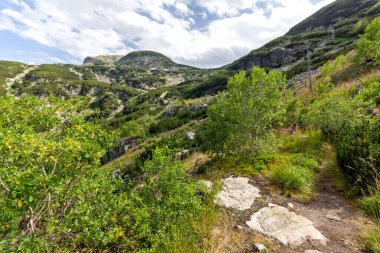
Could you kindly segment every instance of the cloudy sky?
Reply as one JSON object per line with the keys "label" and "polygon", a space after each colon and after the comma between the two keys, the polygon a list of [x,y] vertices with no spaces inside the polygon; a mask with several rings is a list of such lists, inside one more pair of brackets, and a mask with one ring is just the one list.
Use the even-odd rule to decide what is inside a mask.
{"label": "cloudy sky", "polygon": [[0,60],[15,60],[31,63],[81,63],[86,56],[110,54],[124,54],[136,50],[151,50],[160,52],[170,57],[177,62],[200,67],[213,67],[225,65],[285,33],[293,26],[334,0],[0,0]]}

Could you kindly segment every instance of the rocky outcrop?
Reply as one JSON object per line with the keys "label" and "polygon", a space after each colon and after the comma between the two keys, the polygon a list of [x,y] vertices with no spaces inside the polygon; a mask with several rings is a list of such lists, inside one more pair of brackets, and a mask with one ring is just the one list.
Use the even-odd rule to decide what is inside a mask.
{"label": "rocky outcrop", "polygon": [[343,53],[353,48],[357,39],[359,34],[363,33],[364,29],[369,22],[379,14],[380,10],[380,5],[377,4],[379,0],[337,0],[319,11],[292,28],[287,34],[272,41],[260,48],[252,51],[247,55],[242,57],[225,68],[232,70],[251,70],[253,66],[275,69],[286,72],[288,79],[308,71],[308,68],[306,59],[308,46],[310,56],[312,69],[317,69],[328,60],[335,58],[338,54]]}
{"label": "rocky outcrop", "polygon": [[115,63],[120,60],[123,56],[121,55],[104,55],[104,56],[86,57],[83,63],[83,64],[88,66],[95,65],[111,65]]}
{"label": "rocky outcrop", "polygon": [[230,208],[241,211],[245,210],[250,209],[256,198],[260,197],[260,190],[256,187],[250,184],[248,178],[239,177],[235,178],[231,177],[224,180],[222,190],[215,198],[214,203],[218,205],[222,206],[226,208]]}
{"label": "rocky outcrop", "polygon": [[251,228],[269,237],[279,241],[286,246],[297,246],[301,245],[308,240],[318,241],[323,245],[325,245],[327,240],[322,234],[322,233],[315,228],[312,221],[306,218],[288,210],[287,208],[279,206],[273,204],[269,204],[269,207],[262,208],[251,216],[250,220],[245,223]]}

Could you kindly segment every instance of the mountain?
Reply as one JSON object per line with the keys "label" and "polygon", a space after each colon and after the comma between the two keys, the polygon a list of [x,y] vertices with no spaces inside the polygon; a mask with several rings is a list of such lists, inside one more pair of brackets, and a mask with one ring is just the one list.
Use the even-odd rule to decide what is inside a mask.
{"label": "mountain", "polygon": [[307,71],[307,63],[306,59],[308,48],[309,48],[312,69],[316,69],[325,63],[327,59],[331,59],[341,53],[352,49],[355,42],[358,38],[359,34],[363,33],[364,29],[372,19],[379,15],[380,11],[380,0],[337,0],[290,29],[288,33],[272,41],[260,48],[252,51],[247,55],[239,59],[227,66],[227,69],[234,70],[250,70],[254,66],[276,69],[286,72],[289,78],[303,73]]}
{"label": "mountain", "polygon": [[102,65],[113,64],[120,60],[122,57],[123,59],[123,55],[99,55],[101,56],[90,57],[86,57],[83,63],[85,65],[93,65],[100,64]]}
{"label": "mountain", "polygon": [[166,69],[170,70],[187,69],[194,69],[193,67],[182,65],[176,63],[168,57],[160,53],[152,51],[136,51],[128,54],[116,62],[116,66],[136,67],[146,69]]}

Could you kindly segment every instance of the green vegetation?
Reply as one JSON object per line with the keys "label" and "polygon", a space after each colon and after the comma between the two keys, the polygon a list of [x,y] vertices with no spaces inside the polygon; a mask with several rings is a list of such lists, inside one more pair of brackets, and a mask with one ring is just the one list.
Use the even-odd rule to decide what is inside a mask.
{"label": "green vegetation", "polygon": [[378,228],[367,232],[366,237],[365,245],[367,250],[370,252],[379,253],[380,251],[380,228]]}
{"label": "green vegetation", "polygon": [[312,172],[309,168],[285,164],[272,170],[271,174],[271,178],[274,183],[278,184],[281,188],[284,194],[290,195],[294,192],[301,192],[301,191],[305,194],[309,194],[311,193],[314,180],[313,170]]}
{"label": "green vegetation", "polygon": [[7,93],[6,86],[6,79],[8,78],[12,78],[19,74],[23,72],[26,67],[26,65],[18,62],[0,61],[0,97],[5,95]]}
{"label": "green vegetation", "polygon": [[374,63],[372,64],[376,65],[380,65],[380,17],[378,17],[372,21],[372,23],[368,25],[363,36],[361,36],[361,40],[358,44],[357,47],[357,51],[361,61]]}
{"label": "green vegetation", "polygon": [[359,199],[358,203],[360,208],[367,214],[372,217],[379,223],[380,223],[380,192],[376,191],[374,192],[372,192],[370,196],[365,196]]}
{"label": "green vegetation", "polygon": [[284,91],[285,79],[281,74],[271,71],[267,74],[264,69],[254,68],[250,76],[246,77],[244,70],[230,79],[227,86],[227,93],[221,95],[217,102],[208,110],[208,118],[203,127],[200,133],[203,137],[205,148],[217,153],[225,153],[236,152],[245,156],[266,153],[272,149],[275,136],[271,131],[271,127],[278,125],[281,121],[285,111]]}
{"label": "green vegetation", "polygon": [[[334,37],[331,31],[306,30],[311,20],[302,23],[285,36],[275,40],[254,53],[254,57],[272,53],[271,47],[298,48],[297,57],[305,57],[307,42],[312,48],[328,36],[325,47],[311,52],[312,67],[321,66],[320,74],[313,77],[313,92],[296,84],[287,88],[285,75],[275,71],[256,67],[250,72],[243,71],[182,69],[170,70],[105,65],[83,66],[61,65],[42,65],[11,87],[16,97],[8,95],[0,98],[0,251],[8,252],[213,252],[215,223],[224,223],[225,214],[213,205],[213,195],[220,187],[219,180],[230,174],[256,179],[265,191],[308,201],[319,188],[322,179],[328,181],[328,185],[356,199],[357,206],[378,223],[380,218],[380,77],[378,65],[379,18],[375,19],[366,29],[355,50],[343,55],[338,54],[353,48],[354,35],[365,27],[378,7],[368,7],[369,17],[351,17],[334,9],[346,18],[334,24]],[[26,65],[0,61],[0,81],[23,72]],[[365,236],[367,251],[379,252],[380,239],[378,227]],[[301,60],[286,72],[294,75],[303,72],[308,66]],[[214,187],[210,190],[194,179],[213,179]],[[138,52],[131,56],[163,56],[150,52]],[[332,20],[316,20],[316,24],[326,25]],[[167,82],[171,79],[178,79],[180,83],[170,86]],[[316,15],[323,16],[324,10]]]}
{"label": "green vegetation", "polygon": [[71,71],[68,68],[61,65],[40,65],[38,69],[31,72],[27,75],[27,79],[31,81],[40,80],[40,79],[47,80],[54,80],[59,79],[63,81],[72,81],[79,80],[79,76]]}
{"label": "green vegetation", "polygon": [[[203,211],[202,198],[195,193],[203,190],[189,178],[180,162],[174,162],[168,149],[158,149],[153,152],[152,159],[145,162],[142,170],[145,176],[140,183],[145,186],[137,191],[137,182],[112,177],[112,171],[99,169],[100,157],[112,142],[111,138],[96,125],[84,122],[83,115],[75,113],[78,107],[54,99],[44,102],[29,96],[24,96],[20,99],[9,97],[0,99],[0,133],[8,133],[0,135],[0,149],[3,156],[1,169],[2,209],[0,233],[2,238],[0,242],[0,249],[7,251],[36,251],[40,252],[61,251],[86,251],[106,249],[124,249],[128,251],[151,251],[164,250],[171,251],[174,246],[183,244],[191,237],[192,246],[202,247],[203,235],[194,228],[191,221],[198,219]],[[60,123],[63,118],[65,123]]]}
{"label": "green vegetation", "polygon": [[0,84],[3,85],[5,84],[7,78],[12,78],[19,74],[23,72],[26,66],[25,64],[17,62],[1,61],[0,62]]}

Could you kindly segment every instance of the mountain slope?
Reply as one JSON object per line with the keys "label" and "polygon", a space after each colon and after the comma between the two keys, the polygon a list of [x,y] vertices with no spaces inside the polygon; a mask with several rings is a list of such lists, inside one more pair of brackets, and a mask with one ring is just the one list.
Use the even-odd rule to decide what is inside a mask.
{"label": "mountain slope", "polygon": [[157,69],[167,69],[171,70],[186,69],[195,69],[192,67],[178,64],[173,61],[168,57],[160,53],[152,51],[136,51],[128,54],[116,62],[116,66],[137,67],[137,68],[150,69],[154,68]]}
{"label": "mountain slope", "polygon": [[260,48],[252,51],[246,55],[226,67],[231,70],[249,70],[254,66],[258,66],[268,68],[272,68],[287,72],[289,78],[307,71],[307,64],[306,60],[307,52],[309,46],[312,68],[315,69],[323,65],[326,60],[333,58],[340,53],[351,49],[358,37],[363,31],[367,24],[380,13],[380,0],[338,0],[323,8],[291,29],[287,34],[272,41]]}
{"label": "mountain slope", "polygon": [[83,63],[85,65],[90,65],[88,66],[99,64],[113,64],[115,63],[123,57],[122,55],[99,55],[101,56],[90,57],[86,57]]}

